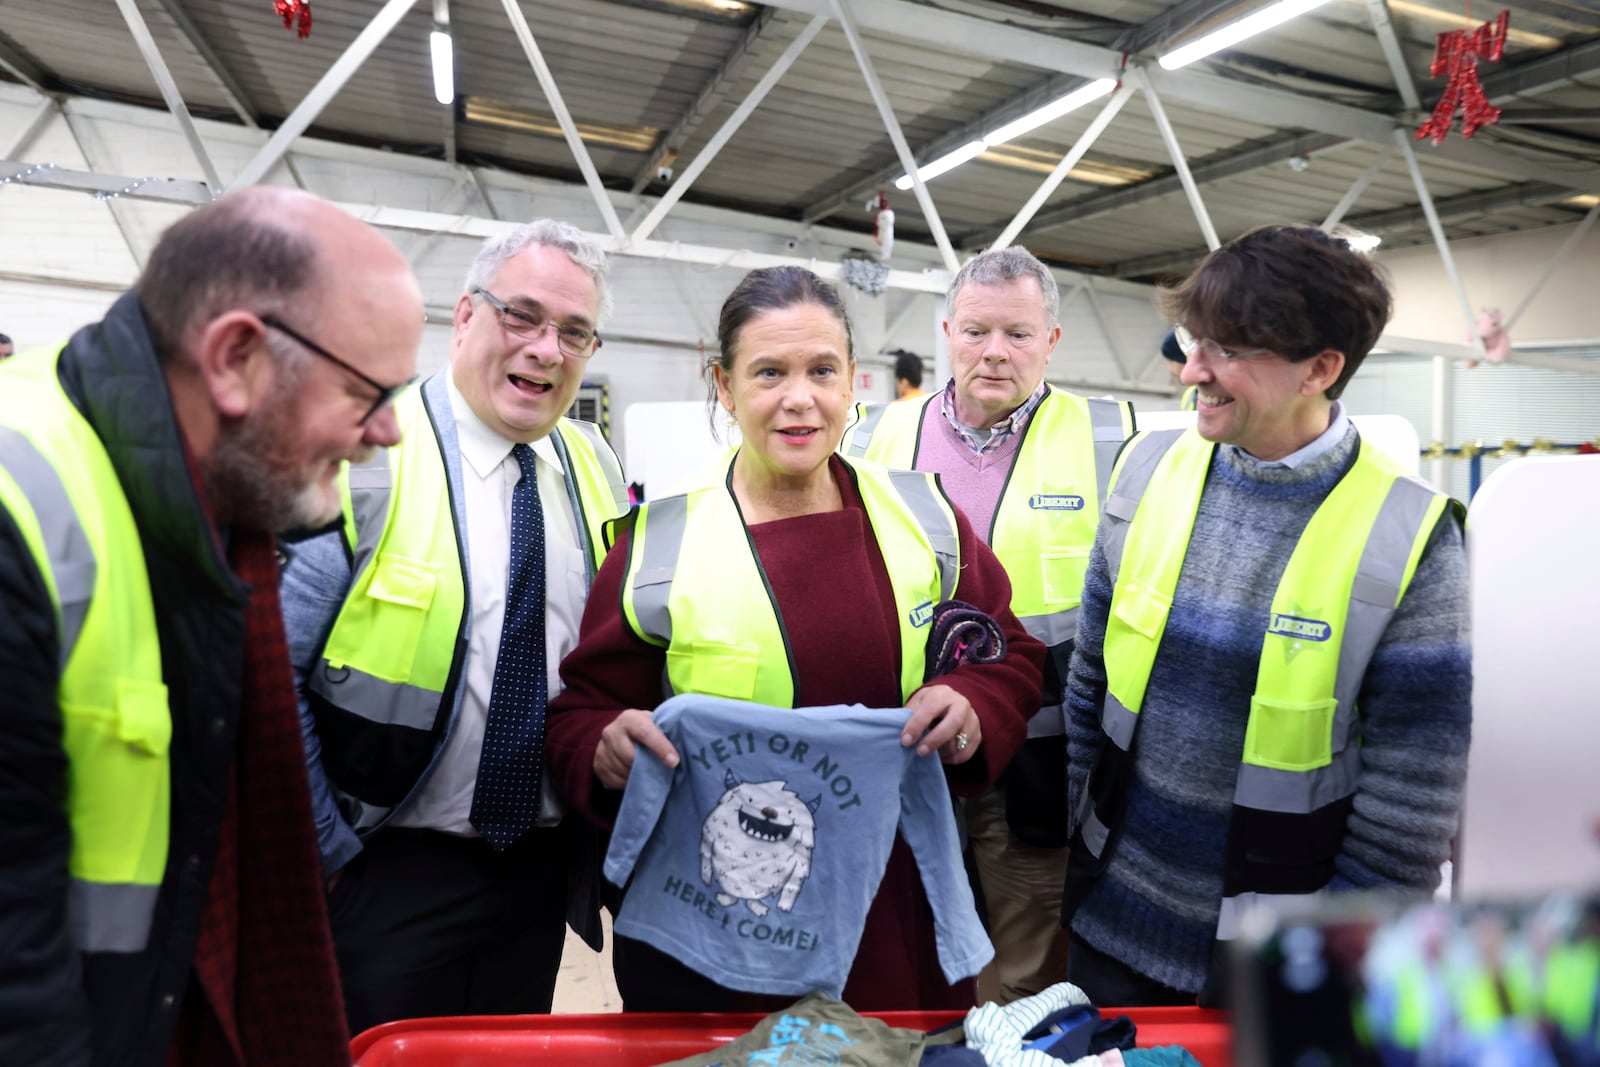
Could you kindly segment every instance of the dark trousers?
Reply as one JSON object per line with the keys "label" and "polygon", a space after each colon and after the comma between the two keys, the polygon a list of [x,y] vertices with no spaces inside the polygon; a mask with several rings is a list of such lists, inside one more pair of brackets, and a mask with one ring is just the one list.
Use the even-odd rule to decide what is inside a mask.
{"label": "dark trousers", "polygon": [[1094,1005],[1111,1008],[1155,1006],[1195,1006],[1196,995],[1165,986],[1092,947],[1074,932],[1070,937],[1067,958],[1067,980],[1084,991]]}
{"label": "dark trousers", "polygon": [[342,872],[329,898],[329,909],[351,1034],[397,1019],[449,1015],[542,1013],[549,1012],[565,937],[566,845],[560,829],[534,829],[504,853],[496,853],[482,840],[423,830],[387,829],[378,833]]}

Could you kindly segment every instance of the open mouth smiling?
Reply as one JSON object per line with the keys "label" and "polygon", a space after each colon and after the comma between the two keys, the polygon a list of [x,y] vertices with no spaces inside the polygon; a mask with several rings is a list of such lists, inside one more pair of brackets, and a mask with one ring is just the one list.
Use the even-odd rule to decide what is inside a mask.
{"label": "open mouth smiling", "polygon": [[794,828],[792,823],[782,823],[763,817],[769,813],[764,810],[759,816],[740,809],[738,817],[740,829],[749,837],[769,843],[787,840]]}

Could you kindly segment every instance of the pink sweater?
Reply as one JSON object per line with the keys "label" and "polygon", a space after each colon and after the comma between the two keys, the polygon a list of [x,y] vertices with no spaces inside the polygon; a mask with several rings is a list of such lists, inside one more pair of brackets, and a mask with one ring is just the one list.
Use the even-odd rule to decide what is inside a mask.
{"label": "pink sweater", "polygon": [[937,472],[948,496],[968,517],[976,534],[987,544],[991,539],[994,515],[1007,473],[1012,464],[1022,435],[1013,434],[995,450],[982,455],[976,453],[963,441],[940,411],[936,399],[923,420],[916,466],[919,470]]}

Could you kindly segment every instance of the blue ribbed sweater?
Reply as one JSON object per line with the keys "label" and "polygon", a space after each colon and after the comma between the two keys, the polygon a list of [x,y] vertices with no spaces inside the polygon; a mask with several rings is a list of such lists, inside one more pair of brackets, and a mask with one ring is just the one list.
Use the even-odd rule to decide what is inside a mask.
{"label": "blue ribbed sweater", "polygon": [[[1267,467],[1229,445],[1217,448],[1141,712],[1125,821],[1113,857],[1072,920],[1073,931],[1096,948],[1170,988],[1198,992],[1204,983],[1219,912],[1230,807],[1272,596],[1301,532],[1326,495],[1354,462],[1358,434],[1352,427],[1331,451],[1296,470]],[[1456,827],[1467,765],[1471,693],[1467,567],[1459,528],[1448,516],[1440,524],[1375,653],[1359,692],[1363,769],[1331,889],[1385,885],[1434,888]],[[1098,713],[1106,690],[1102,645],[1112,590],[1099,537],[1091,553],[1068,689],[1069,796],[1077,799],[1102,744]]]}

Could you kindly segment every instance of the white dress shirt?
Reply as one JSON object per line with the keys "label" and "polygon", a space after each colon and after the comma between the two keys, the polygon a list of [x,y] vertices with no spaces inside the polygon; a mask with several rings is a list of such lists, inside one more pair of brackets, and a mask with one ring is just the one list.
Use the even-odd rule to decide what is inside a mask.
{"label": "white dress shirt", "polygon": [[[447,385],[459,436],[463,478],[469,572],[470,637],[462,683],[465,687],[455,726],[432,772],[415,796],[395,814],[392,825],[436,830],[477,837],[469,819],[504,619],[508,582],[512,496],[522,470],[511,454],[513,443],[497,435],[476,416],[452,380]],[[585,559],[559,456],[549,437],[532,442],[545,530],[546,558],[545,624],[547,691],[552,700],[561,690],[559,664],[576,643],[587,592]],[[556,825],[561,815],[560,801],[547,772],[542,779],[540,826]]]}

